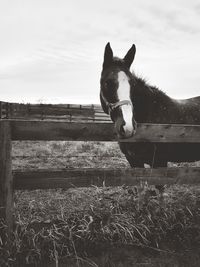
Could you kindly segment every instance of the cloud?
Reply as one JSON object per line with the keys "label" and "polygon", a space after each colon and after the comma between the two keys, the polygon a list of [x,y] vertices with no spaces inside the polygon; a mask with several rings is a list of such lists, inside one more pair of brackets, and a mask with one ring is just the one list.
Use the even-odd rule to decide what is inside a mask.
{"label": "cloud", "polygon": [[[134,42],[137,47],[136,59],[133,66],[136,72],[148,78],[152,83],[162,87],[171,95],[182,96],[184,90],[186,96],[197,94],[197,85],[200,81],[199,74],[200,60],[199,56],[200,38],[200,31],[199,16],[197,10],[199,6],[196,1],[174,0],[169,3],[157,0],[147,1],[143,0],[139,1],[128,0],[120,1],[112,0],[108,1],[104,0],[100,1],[89,0],[81,1],[76,0],[26,1],[8,1],[3,3],[0,12],[0,40],[1,44],[0,57],[0,94],[5,100],[11,97],[15,99],[21,95],[32,99],[41,96],[51,95],[52,98],[58,94],[66,101],[70,99],[79,102],[88,100],[98,102],[99,78],[101,69],[104,47],[107,42],[111,42],[115,55],[123,56]],[[188,93],[188,87],[192,88]]]}

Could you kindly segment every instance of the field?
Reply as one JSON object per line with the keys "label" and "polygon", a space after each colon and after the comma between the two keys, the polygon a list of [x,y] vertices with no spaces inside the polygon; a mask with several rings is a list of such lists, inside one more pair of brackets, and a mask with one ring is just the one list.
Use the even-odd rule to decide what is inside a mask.
{"label": "field", "polygon": [[122,153],[121,153],[117,143],[111,142],[70,142],[66,141],[62,142],[57,142],[51,141],[47,142],[29,141],[25,141],[21,142],[15,141],[13,144],[13,168],[16,169],[26,168],[30,169],[39,168],[82,168],[87,167],[96,168],[100,167],[104,168],[109,167],[129,167],[129,165]]}
{"label": "field", "polygon": [[[15,229],[13,235],[13,241],[7,250],[0,249],[0,266],[56,266],[137,266],[141,267],[146,266],[200,266],[200,187],[194,186],[173,186],[165,188],[150,186],[146,183],[136,187],[127,187],[103,188],[95,187],[78,189],[74,188],[67,190],[48,190],[16,191],[14,196],[15,204]],[[117,143],[83,142],[29,142],[13,142],[13,169],[61,168],[108,167],[117,168],[130,167],[119,149]],[[194,165],[199,166],[199,161]],[[173,166],[172,162],[169,166]]]}

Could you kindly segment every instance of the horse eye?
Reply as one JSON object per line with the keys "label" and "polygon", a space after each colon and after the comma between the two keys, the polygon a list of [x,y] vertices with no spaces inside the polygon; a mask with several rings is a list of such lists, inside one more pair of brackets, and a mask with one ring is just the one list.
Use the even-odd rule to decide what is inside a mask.
{"label": "horse eye", "polygon": [[115,80],[113,79],[108,79],[105,83],[105,87],[109,89],[114,89],[115,88],[117,84]]}

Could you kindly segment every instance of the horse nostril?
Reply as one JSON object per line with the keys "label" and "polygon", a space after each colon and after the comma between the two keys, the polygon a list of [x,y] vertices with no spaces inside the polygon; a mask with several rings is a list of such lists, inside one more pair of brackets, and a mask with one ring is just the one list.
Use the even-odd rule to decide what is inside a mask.
{"label": "horse nostril", "polygon": [[120,134],[124,135],[125,134],[124,125],[121,125],[120,128]]}

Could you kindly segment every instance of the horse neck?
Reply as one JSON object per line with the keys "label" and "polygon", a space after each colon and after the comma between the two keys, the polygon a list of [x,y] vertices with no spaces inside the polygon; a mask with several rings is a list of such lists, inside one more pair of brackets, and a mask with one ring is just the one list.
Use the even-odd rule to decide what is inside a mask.
{"label": "horse neck", "polygon": [[168,117],[167,114],[168,110],[172,108],[173,106],[173,100],[161,91],[158,88],[147,85],[145,81],[141,79],[137,78],[134,84],[131,89],[131,99],[134,107],[135,117],[137,122],[146,122],[161,123],[165,123],[165,116],[162,116],[166,114],[166,118]]}

